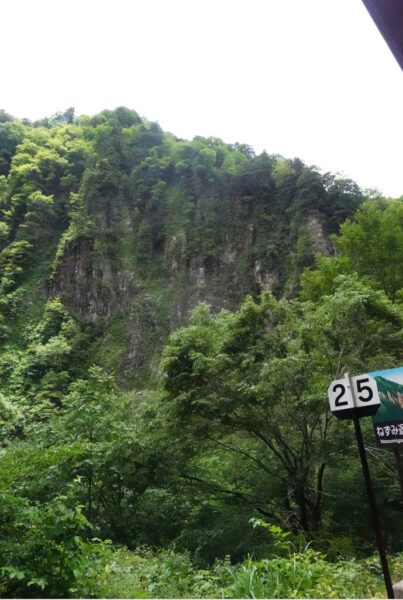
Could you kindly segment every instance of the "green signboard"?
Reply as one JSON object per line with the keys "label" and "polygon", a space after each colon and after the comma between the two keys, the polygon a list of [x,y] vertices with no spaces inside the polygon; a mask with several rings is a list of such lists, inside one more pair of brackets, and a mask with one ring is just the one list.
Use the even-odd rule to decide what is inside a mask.
{"label": "green signboard", "polygon": [[367,373],[376,380],[381,403],[379,409],[372,417],[376,437],[379,444],[383,447],[398,444],[403,444],[403,367],[398,368]]}

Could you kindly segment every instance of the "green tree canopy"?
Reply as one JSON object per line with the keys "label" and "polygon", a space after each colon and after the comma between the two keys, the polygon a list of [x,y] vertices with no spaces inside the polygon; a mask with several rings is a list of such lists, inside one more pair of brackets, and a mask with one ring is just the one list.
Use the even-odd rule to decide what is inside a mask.
{"label": "green tree canopy", "polygon": [[194,312],[190,325],[172,334],[164,351],[162,366],[164,373],[164,404],[168,423],[189,454],[195,456],[201,452],[222,454],[226,465],[228,456],[236,457],[240,468],[211,480],[196,461],[183,477],[209,487],[212,493],[236,497],[266,515],[291,521],[305,529],[317,529],[322,519],[324,474],[326,466],[325,449],[328,445],[332,419],[328,411],[327,388],[331,380],[350,370],[354,373],[383,367],[394,362],[401,352],[401,317],[385,297],[362,284],[356,277],[341,277],[336,294],[323,297],[319,304],[277,301],[270,295],[263,295],[259,304],[248,297],[238,312],[213,315],[204,304]]}

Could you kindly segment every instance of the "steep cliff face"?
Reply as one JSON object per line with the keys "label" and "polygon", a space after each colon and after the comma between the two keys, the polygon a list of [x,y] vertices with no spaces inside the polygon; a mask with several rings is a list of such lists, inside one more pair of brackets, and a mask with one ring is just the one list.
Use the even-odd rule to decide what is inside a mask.
{"label": "steep cliff face", "polygon": [[[203,246],[208,240],[204,239],[199,254],[195,248],[190,257],[186,235],[169,235],[161,247],[154,251],[148,272],[138,265],[135,244],[130,244],[134,224],[116,240],[112,257],[105,246],[100,253],[98,236],[103,236],[102,229],[95,232],[93,239],[80,238],[66,243],[52,281],[51,295],[59,297],[64,305],[82,318],[94,322],[102,321],[102,334],[95,347],[116,343],[114,329],[118,320],[125,326],[117,329],[121,351],[116,366],[120,382],[135,381],[140,367],[143,379],[156,374],[160,352],[168,334],[182,325],[198,302],[206,302],[217,312],[223,309],[236,310],[247,294],[256,296],[263,291],[271,291],[278,295],[288,288],[290,293],[298,286],[298,241],[305,235],[309,256],[303,265],[308,267],[315,251],[329,255],[333,253],[333,247],[317,213],[308,214],[298,223],[295,246],[285,260],[289,260],[289,273],[284,265],[270,265],[261,258],[256,259],[256,226],[247,223],[238,230],[236,239],[230,240],[212,256],[203,256]],[[103,351],[93,356],[102,360]]]}
{"label": "steep cliff face", "polygon": [[[156,370],[160,351],[168,334],[183,324],[198,302],[207,302],[215,311],[237,308],[247,293],[258,295],[260,291],[278,287],[278,280],[266,271],[248,263],[248,247],[242,253],[233,248],[224,249],[212,260],[206,261],[202,255],[188,257],[186,238],[178,240],[177,236],[168,237],[164,245],[153,257],[150,274],[137,266],[135,250],[124,237],[119,239],[118,264],[106,249],[101,253],[97,252],[97,231],[93,239],[78,239],[66,244],[51,282],[50,295],[61,299],[63,305],[81,318],[96,323],[102,321],[102,333],[96,347],[115,343],[114,327],[120,321],[125,332],[118,331],[120,345],[123,349],[116,364],[119,380],[135,378],[134,371],[147,364],[153,374]],[[250,232],[245,231],[245,238],[249,238]]]}
{"label": "steep cliff face", "polygon": [[100,317],[104,317],[109,321],[115,314],[123,317],[130,313],[131,304],[137,293],[135,282],[136,275],[134,271],[129,269],[115,269],[109,255],[95,257],[94,241],[84,238],[67,243],[52,280],[51,291],[52,295],[59,296],[65,305],[84,318],[95,320]]}
{"label": "steep cliff face", "polygon": [[[247,145],[228,145],[215,138],[182,141],[162,132],[158,125],[140,120],[137,114],[124,108],[89,118],[84,116],[73,124],[39,123],[32,127],[18,124],[21,142],[2,181],[3,206],[2,237],[2,289],[10,302],[19,289],[32,289],[34,309],[23,317],[16,312],[11,322],[14,338],[24,345],[27,334],[43,316],[38,298],[58,299],[86,334],[87,351],[82,363],[97,362],[115,371],[123,385],[139,385],[157,374],[159,353],[168,334],[184,323],[192,308],[200,301],[209,303],[215,311],[237,308],[247,294],[257,295],[262,291],[292,295],[297,292],[301,270],[313,263],[315,252],[333,254],[330,236],[361,202],[361,191],[350,181],[342,181],[304,165],[301,161],[263,154],[257,157]],[[15,267],[16,275],[10,288],[6,274]],[[74,343],[69,357],[74,358]],[[55,330],[59,337],[65,333]]]}

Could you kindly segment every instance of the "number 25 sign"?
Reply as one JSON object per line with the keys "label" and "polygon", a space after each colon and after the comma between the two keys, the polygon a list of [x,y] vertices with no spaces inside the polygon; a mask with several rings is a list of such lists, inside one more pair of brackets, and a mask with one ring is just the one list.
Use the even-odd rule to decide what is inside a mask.
{"label": "number 25 sign", "polygon": [[355,416],[360,417],[372,415],[376,413],[380,405],[380,401],[376,380],[366,374],[353,377],[346,373],[345,378],[333,381],[328,389],[328,393],[330,409],[338,419],[347,419]]}

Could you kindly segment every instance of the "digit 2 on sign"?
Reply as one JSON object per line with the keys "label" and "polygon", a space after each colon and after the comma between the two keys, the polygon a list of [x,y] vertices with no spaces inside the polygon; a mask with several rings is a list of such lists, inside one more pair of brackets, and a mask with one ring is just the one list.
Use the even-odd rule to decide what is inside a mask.
{"label": "digit 2 on sign", "polygon": [[339,390],[338,395],[336,395],[335,400],[335,407],[340,408],[344,407],[343,406],[347,407],[349,402],[345,399],[341,399],[346,396],[345,395],[346,389],[345,385],[338,383],[333,388],[333,392],[336,393],[336,390]]}
{"label": "digit 2 on sign", "polygon": [[329,402],[331,411],[339,418],[342,419],[351,418],[354,410],[354,404],[351,392],[347,380],[344,378],[332,382],[328,389]]}

